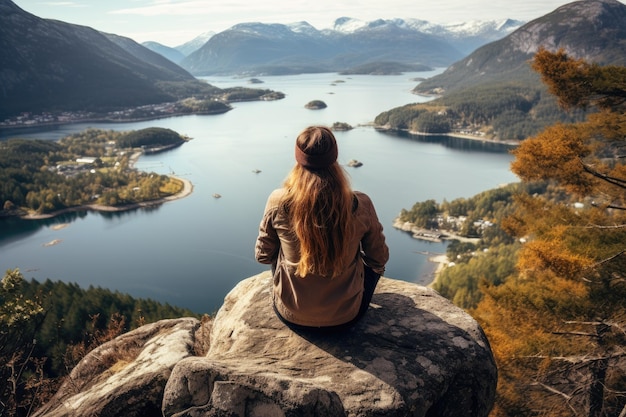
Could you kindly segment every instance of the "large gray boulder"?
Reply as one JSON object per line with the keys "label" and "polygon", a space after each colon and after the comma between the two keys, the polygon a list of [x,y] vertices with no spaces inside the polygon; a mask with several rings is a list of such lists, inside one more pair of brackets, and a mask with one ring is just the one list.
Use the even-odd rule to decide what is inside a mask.
{"label": "large gray boulder", "polygon": [[174,366],[184,358],[202,352],[206,352],[210,322],[202,323],[193,317],[160,321],[140,327],[100,346],[92,351],[75,367],[52,399],[35,413],[33,417],[141,417],[160,416],[164,387]]}
{"label": "large gray boulder", "polygon": [[242,281],[230,293],[213,321],[209,351],[205,357],[186,357],[175,366],[165,388],[162,407],[164,416],[187,417],[376,416],[480,417],[489,415],[494,400],[497,372],[487,339],[475,320],[431,289],[403,281],[381,278],[370,309],[364,319],[349,331],[334,335],[293,332],[275,317],[270,301],[271,277],[268,271]]}

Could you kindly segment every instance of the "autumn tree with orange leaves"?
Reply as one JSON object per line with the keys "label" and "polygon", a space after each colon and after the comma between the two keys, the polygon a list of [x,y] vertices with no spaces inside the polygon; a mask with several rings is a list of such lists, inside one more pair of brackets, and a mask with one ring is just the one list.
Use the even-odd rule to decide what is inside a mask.
{"label": "autumn tree with orange leaves", "polygon": [[564,51],[552,52],[542,49],[534,57],[532,65],[564,109],[582,108],[590,112],[585,121],[573,124],[557,124],[526,140],[514,152],[513,171],[525,182],[548,181],[555,187],[566,191],[569,197],[558,201],[540,196],[520,195],[516,201],[516,212],[502,224],[508,232],[525,242],[519,254],[516,274],[501,285],[483,285],[484,298],[472,313],[480,321],[490,340],[499,366],[498,398],[492,416],[547,416],[622,417],[626,415],[626,67],[602,66],[571,58]]}

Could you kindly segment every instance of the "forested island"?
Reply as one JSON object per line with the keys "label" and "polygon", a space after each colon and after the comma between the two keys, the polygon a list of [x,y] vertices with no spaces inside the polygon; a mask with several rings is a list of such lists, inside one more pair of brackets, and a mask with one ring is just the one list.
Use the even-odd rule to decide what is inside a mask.
{"label": "forested island", "polygon": [[92,209],[111,210],[135,207],[147,203],[158,203],[185,190],[185,183],[181,180],[170,176],[138,171],[132,166],[141,153],[164,151],[183,144],[189,139],[169,129],[157,128],[148,128],[137,131],[121,132],[91,129],[63,138],[58,141],[12,139],[0,143],[0,216],[22,216],[26,218],[35,218],[73,209]]}
{"label": "forested island", "polygon": [[369,75],[398,75],[407,72],[416,72],[431,71],[434,69],[429,66],[421,64],[411,64],[399,62],[387,61],[377,62],[373,62],[367,63],[339,72],[339,74],[344,75],[366,74]]}

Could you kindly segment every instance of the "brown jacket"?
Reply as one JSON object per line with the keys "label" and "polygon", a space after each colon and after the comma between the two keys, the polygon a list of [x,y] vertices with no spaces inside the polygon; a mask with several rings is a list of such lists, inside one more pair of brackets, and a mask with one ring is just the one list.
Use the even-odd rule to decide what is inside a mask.
{"label": "brown jacket", "polygon": [[340,325],[351,321],[358,314],[363,292],[364,262],[376,272],[382,275],[389,255],[382,227],[369,196],[360,192],[354,192],[357,204],[354,213],[357,219],[354,235],[347,238],[345,244],[351,246],[350,257],[343,263],[348,266],[340,275],[332,279],[312,274],[302,277],[296,276],[295,272],[299,258],[299,246],[294,234],[290,230],[289,221],[284,210],[279,209],[279,201],[286,190],[278,189],[271,193],[268,199],[255,247],[255,257],[258,262],[275,265],[273,292],[274,305],[282,317],[291,322],[299,325],[319,327]]}

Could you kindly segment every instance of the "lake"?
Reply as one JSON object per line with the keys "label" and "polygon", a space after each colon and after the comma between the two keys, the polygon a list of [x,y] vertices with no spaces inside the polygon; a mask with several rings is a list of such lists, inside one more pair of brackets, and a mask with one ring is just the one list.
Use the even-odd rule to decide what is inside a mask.
{"label": "lake", "polygon": [[[265,84],[248,85],[247,80],[227,77],[203,77],[216,87],[247,86],[283,91],[287,96],[279,101],[234,103],[234,109],[222,115],[188,116],[133,123],[79,123],[11,133],[1,131],[0,138],[21,137],[54,140],[90,127],[119,130],[132,130],[155,126],[169,128],[191,137],[191,141],[169,152],[141,157],[136,168],[188,178],[193,184],[195,191],[188,197],[153,208],[117,213],[73,213],[46,220],[0,220],[0,270],[19,268],[26,278],[59,280],[87,286],[101,287],[188,308],[199,313],[213,313],[219,308],[225,295],[241,280],[266,270],[267,266],[255,263],[253,249],[266,198],[273,189],[279,187],[294,163],[293,148],[297,134],[308,125],[347,122],[356,128],[336,133],[339,149],[339,162],[343,164],[355,158],[364,164],[357,168],[346,167],[354,188],[368,193],[376,206],[390,249],[390,259],[385,276],[422,284],[430,283],[434,266],[427,258],[445,251],[445,244],[419,241],[391,226],[402,208],[410,209],[415,202],[433,199],[439,201],[465,197],[517,180],[508,167],[513,157],[504,148],[483,142],[442,137],[412,137],[379,132],[369,125],[379,113],[401,105],[429,100],[411,93],[417,82],[413,78],[434,76],[438,71],[385,76],[322,74],[259,77]],[[317,99],[324,101],[328,108],[308,111],[304,104]]]}

